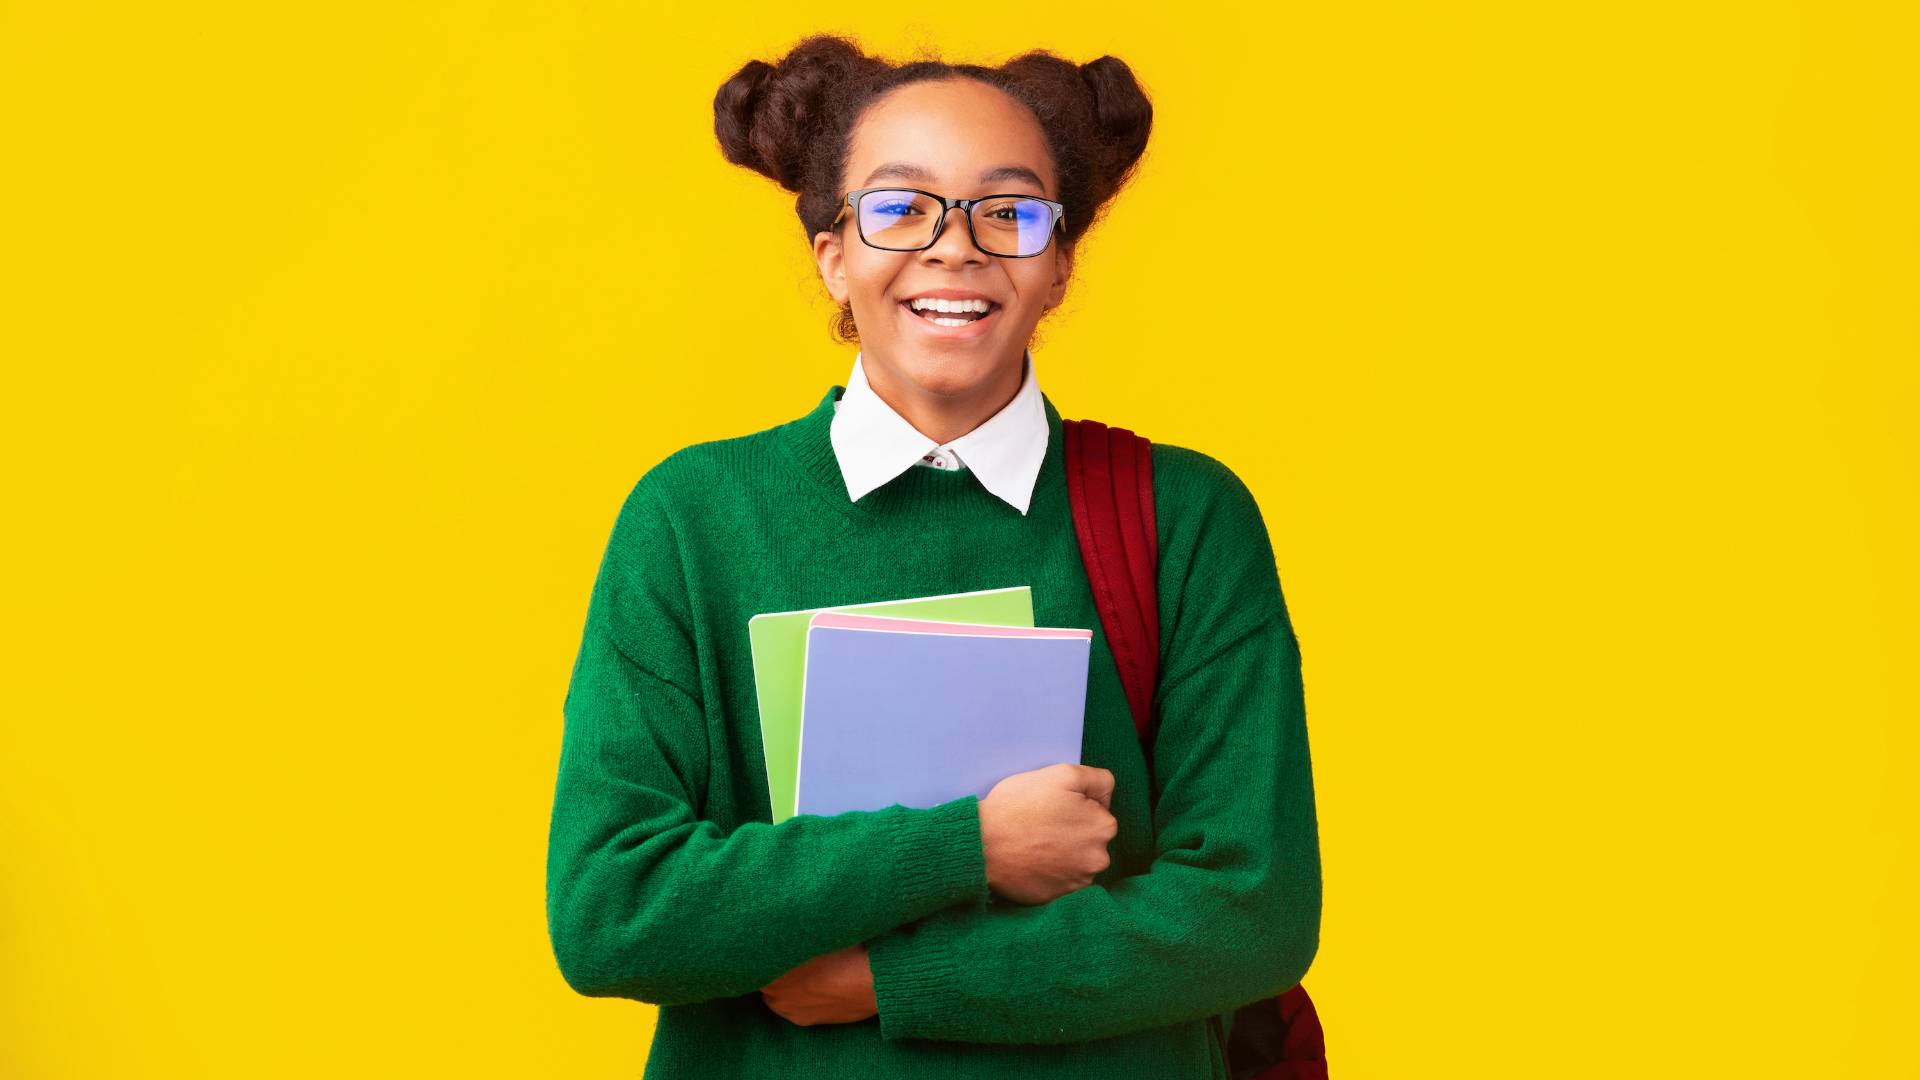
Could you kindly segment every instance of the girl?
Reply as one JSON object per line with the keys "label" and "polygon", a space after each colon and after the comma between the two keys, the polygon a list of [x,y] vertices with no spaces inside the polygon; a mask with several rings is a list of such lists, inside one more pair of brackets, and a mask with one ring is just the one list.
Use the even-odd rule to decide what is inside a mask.
{"label": "girl", "polygon": [[[623,503],[603,555],[568,693],[547,863],[547,916],[558,967],[575,991],[660,1005],[646,1077],[1225,1078],[1220,1015],[1298,984],[1317,951],[1322,884],[1298,649],[1265,526],[1250,492],[1224,464],[1196,450],[1154,444],[1161,648],[1157,736],[1142,747],[1100,623],[1070,516],[1058,410],[1038,389],[1029,339],[1068,287],[1075,244],[1134,170],[1147,142],[1152,107],[1125,63],[1107,56],[1082,66],[1036,51],[996,67],[924,61],[892,67],[836,37],[804,40],[776,65],[749,61],[716,94],[715,129],[726,157],[792,190],[844,340],[861,344],[850,376],[797,419],[753,434],[689,445],[645,472]],[[746,628],[752,614],[1018,586],[1031,585],[1037,625],[1094,627],[1082,761],[1010,776],[987,794],[935,806],[771,819]]]}

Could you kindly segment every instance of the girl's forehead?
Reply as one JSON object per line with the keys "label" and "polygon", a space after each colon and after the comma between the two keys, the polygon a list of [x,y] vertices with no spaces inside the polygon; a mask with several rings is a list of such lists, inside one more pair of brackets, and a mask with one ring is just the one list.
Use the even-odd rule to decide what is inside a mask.
{"label": "girl's forehead", "polygon": [[[1015,117],[999,110],[974,107],[942,107],[938,97],[926,101],[891,96],[863,117],[850,140],[847,174],[850,188],[893,182],[922,187],[939,184],[969,186],[984,183],[1016,183],[1048,189],[1053,169],[1043,130],[1028,111],[1006,99]],[[999,91],[985,87],[986,92],[1005,98]]]}
{"label": "girl's forehead", "polygon": [[1003,141],[1045,140],[1038,121],[1031,111],[1002,90],[969,79],[955,82],[929,82],[911,83],[888,92],[864,111],[858,129],[887,133],[938,130],[945,138],[960,132],[975,138]]}

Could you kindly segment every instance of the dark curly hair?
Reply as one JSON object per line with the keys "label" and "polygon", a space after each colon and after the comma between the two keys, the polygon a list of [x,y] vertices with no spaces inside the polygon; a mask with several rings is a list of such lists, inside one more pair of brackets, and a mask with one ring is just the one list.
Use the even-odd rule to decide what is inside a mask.
{"label": "dark curly hair", "polygon": [[[1060,199],[1068,208],[1060,243],[1071,251],[1085,232],[1103,216],[1107,204],[1132,177],[1146,147],[1152,121],[1152,104],[1127,64],[1109,54],[1079,66],[1044,50],[1032,50],[997,67],[923,59],[897,65],[869,56],[848,38],[823,34],[803,38],[776,65],[751,59],[721,85],[714,99],[715,133],[726,160],[761,173],[797,195],[795,207],[807,240],[829,228],[838,213],[849,140],[863,111],[889,91],[915,81],[966,77],[997,87],[1028,108],[1040,123],[1056,169]],[[850,304],[843,304],[830,327],[843,344],[859,342]]]}

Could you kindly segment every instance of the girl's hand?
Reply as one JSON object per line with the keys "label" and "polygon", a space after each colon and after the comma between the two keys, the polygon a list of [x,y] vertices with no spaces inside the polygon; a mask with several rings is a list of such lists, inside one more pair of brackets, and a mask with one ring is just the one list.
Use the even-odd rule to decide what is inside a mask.
{"label": "girl's hand", "polygon": [[989,888],[998,895],[1022,904],[1039,905],[1092,884],[1112,864],[1108,846],[1119,830],[1110,809],[1115,780],[1110,770],[1065,762],[1001,779],[978,804]]}
{"label": "girl's hand", "polygon": [[866,945],[862,943],[815,958],[787,972],[761,991],[764,1000],[771,1009],[789,1021],[801,1026],[857,1022],[877,1015],[877,1003]]}

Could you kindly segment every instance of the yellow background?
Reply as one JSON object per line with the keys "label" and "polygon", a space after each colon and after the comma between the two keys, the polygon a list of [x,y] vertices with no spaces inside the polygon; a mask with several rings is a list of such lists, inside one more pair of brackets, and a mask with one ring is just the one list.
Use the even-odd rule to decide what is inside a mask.
{"label": "yellow background", "polygon": [[8,1076],[638,1076],[654,1010],[571,994],[554,968],[543,919],[543,859],[564,692],[597,562],[620,500],[645,468],[687,442],[752,432],[802,414],[850,368],[787,195],[719,156],[709,102],[725,76],[815,30],[852,31],[876,51],[998,62],[1029,46],[1128,60],[1157,102],[1155,132],[1139,178],[1087,241],[1069,304],[1035,344],[1036,374],[1066,415],[1102,419],[1224,459],[1261,498],[1303,648],[1326,877],[1323,946],[1310,976],[1338,1077],[1916,1076],[1915,804],[1920,645],[1916,90],[1912,7],[1811,3],[1044,5],[1010,21],[933,5],[918,22],[850,21],[848,5],[0,5],[7,551],[4,734],[0,754],[0,1072]]}

